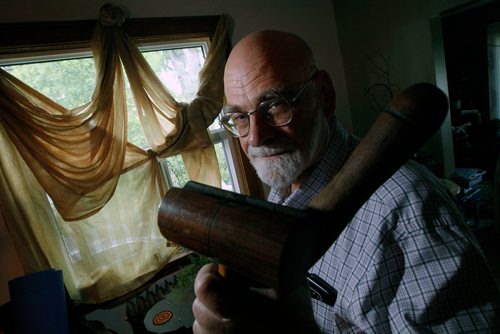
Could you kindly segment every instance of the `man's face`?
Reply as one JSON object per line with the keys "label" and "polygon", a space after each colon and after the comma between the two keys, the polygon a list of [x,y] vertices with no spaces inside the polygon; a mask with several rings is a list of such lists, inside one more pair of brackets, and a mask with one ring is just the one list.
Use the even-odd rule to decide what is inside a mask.
{"label": "man's face", "polygon": [[[242,148],[263,182],[273,187],[281,187],[289,185],[297,180],[307,168],[317,161],[327,139],[328,122],[315,96],[316,84],[314,78],[307,86],[296,102],[291,104],[293,115],[292,121],[287,125],[280,127],[274,127],[265,123],[261,117],[256,113],[250,116],[250,126],[248,136],[238,138]],[[227,104],[241,112],[253,112],[259,104],[267,99],[276,97],[277,94],[289,98],[293,97],[312,73],[308,71],[297,72],[280,76],[280,72],[264,66],[255,68],[251,71],[236,68],[230,71],[226,71],[225,86]]]}

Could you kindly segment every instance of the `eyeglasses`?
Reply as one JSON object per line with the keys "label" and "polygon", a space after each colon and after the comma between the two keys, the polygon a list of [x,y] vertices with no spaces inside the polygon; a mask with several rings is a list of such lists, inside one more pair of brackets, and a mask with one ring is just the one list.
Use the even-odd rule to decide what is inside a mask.
{"label": "eyeglasses", "polygon": [[303,92],[309,83],[319,71],[316,71],[303,83],[293,98],[289,99],[280,96],[261,102],[255,110],[247,113],[240,112],[226,111],[223,108],[220,124],[234,136],[237,137],[244,137],[248,135],[250,126],[250,115],[257,113],[267,125],[277,127],[281,127],[291,123],[293,116],[293,111],[292,104],[296,102]]}

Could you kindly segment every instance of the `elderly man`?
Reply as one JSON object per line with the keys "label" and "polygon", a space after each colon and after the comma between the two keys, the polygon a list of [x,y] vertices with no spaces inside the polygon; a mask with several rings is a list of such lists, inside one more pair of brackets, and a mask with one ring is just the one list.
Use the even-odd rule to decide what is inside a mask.
{"label": "elderly man", "polygon": [[[371,196],[320,260],[310,269],[324,284],[328,284],[337,294],[334,304],[310,298],[306,284],[293,291],[279,292],[238,286],[226,281],[218,275],[214,264],[202,268],[196,277],[193,310],[196,319],[192,329],[196,333],[233,333],[397,332],[479,332],[499,330],[498,317],[499,293],[480,249],[464,222],[461,213],[448,193],[428,171],[411,160],[401,168]],[[335,91],[329,75],[325,71],[317,69],[312,52],[306,43],[296,35],[275,31],[260,31],[243,38],[233,49],[226,64],[224,79],[227,104],[223,111],[223,124],[239,141],[261,180],[271,187],[269,201],[297,208],[304,208],[334,176],[357,144],[356,138],[346,132],[335,119]]]}

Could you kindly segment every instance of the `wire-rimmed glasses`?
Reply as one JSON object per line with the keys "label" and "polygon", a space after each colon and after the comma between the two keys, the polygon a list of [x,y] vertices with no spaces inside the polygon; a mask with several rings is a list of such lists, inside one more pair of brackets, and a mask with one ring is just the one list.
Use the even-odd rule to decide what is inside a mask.
{"label": "wire-rimmed glasses", "polygon": [[316,71],[303,83],[294,97],[290,99],[280,96],[261,102],[255,110],[247,113],[243,112],[228,111],[222,110],[222,115],[220,119],[220,124],[234,136],[237,137],[244,137],[248,135],[250,126],[250,115],[257,113],[267,125],[278,127],[285,126],[291,122],[293,117],[293,111],[292,104],[296,102],[310,82],[319,71]]}

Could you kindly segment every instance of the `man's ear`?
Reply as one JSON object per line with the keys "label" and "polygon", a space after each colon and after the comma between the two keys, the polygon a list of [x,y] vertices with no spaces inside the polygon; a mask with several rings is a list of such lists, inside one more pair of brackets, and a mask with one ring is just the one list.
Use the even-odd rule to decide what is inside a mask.
{"label": "man's ear", "polygon": [[330,76],[325,70],[321,70],[318,74],[317,82],[319,86],[320,92],[322,93],[324,108],[325,115],[328,119],[333,116],[336,108],[336,95],[335,90]]}

